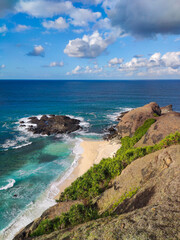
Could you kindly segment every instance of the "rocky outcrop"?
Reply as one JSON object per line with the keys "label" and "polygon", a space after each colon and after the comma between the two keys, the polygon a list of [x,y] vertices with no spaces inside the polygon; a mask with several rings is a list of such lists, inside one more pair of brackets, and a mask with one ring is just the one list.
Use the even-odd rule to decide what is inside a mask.
{"label": "rocky outcrop", "polygon": [[136,147],[141,147],[155,144],[159,142],[161,140],[168,135],[177,131],[179,131],[180,133],[180,113],[174,112],[171,112],[164,114],[156,119],[157,121],[151,126],[147,132],[135,146]]}
{"label": "rocky outcrop", "polygon": [[28,225],[21,231],[19,233],[14,239],[15,240],[22,240],[30,238],[30,234],[34,231],[42,220],[47,219],[53,219],[58,216],[59,216],[63,213],[68,212],[70,210],[71,206],[77,203],[79,204],[83,202],[79,201],[67,201],[69,202],[58,203],[54,206],[48,209],[42,214],[40,218],[37,219]]}
{"label": "rocky outcrop", "polygon": [[145,121],[146,120],[150,118],[154,118],[161,115],[161,110],[158,104],[154,102],[152,102],[142,107],[132,110],[124,115],[117,126],[118,135],[121,137],[130,136],[132,136],[135,131],[141,126],[142,126]]}
{"label": "rocky outcrop", "polygon": [[30,127],[27,129],[35,134],[50,135],[55,134],[70,133],[80,129],[80,121],[76,119],[71,119],[70,117],[58,115],[44,115],[39,119],[36,117],[30,117],[29,119],[29,123],[31,123]]}
{"label": "rocky outcrop", "polygon": [[172,112],[173,110],[172,105],[168,105],[164,107],[161,107],[161,114],[165,114],[169,112]]}
{"label": "rocky outcrop", "polygon": [[114,209],[115,216],[98,219],[75,227],[57,231],[50,234],[41,236],[33,239],[40,240],[68,240],[72,239],[77,240],[81,239],[84,240],[114,240],[118,239],[127,240],[162,240],[166,239],[171,240],[178,240],[180,236],[180,225],[179,221],[180,217],[180,177],[179,173],[180,167],[180,145],[169,147],[136,160],[127,167],[114,181],[111,188],[104,193],[98,201],[99,207],[105,210],[109,209],[124,193],[130,191],[135,187],[139,187],[138,192],[131,198],[127,198]]}

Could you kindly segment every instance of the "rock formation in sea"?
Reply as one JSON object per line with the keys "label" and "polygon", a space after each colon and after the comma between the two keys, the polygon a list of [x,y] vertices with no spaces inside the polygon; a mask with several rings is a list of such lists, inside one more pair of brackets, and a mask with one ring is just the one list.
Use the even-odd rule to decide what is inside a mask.
{"label": "rock formation in sea", "polygon": [[176,240],[180,239],[180,184],[180,113],[175,112],[168,106],[161,109],[157,103],[151,103],[144,106],[133,110],[123,115],[117,127],[117,133],[122,146],[112,158],[104,159],[98,164],[93,166],[88,172],[78,179],[68,188],[62,193],[57,204],[45,212],[41,217],[30,224],[13,239],[18,240],[56,240],[84,239],[91,240],[113,240],[117,239],[128,240]]}
{"label": "rock formation in sea", "polygon": [[[34,133],[35,134],[49,135],[56,134],[70,133],[75,131],[81,128],[79,124],[80,124],[80,120],[76,119],[73,119],[67,116],[57,115],[44,115],[39,119],[36,117],[29,117],[29,121],[28,123],[33,125],[31,125],[29,126],[28,131],[30,131]],[[25,123],[23,122],[19,122],[23,125]]]}

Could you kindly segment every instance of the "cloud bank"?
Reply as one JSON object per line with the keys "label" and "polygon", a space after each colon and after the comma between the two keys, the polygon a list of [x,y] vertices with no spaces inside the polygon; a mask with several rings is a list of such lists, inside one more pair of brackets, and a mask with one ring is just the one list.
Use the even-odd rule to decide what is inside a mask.
{"label": "cloud bank", "polygon": [[157,34],[180,34],[180,1],[178,0],[118,0],[105,0],[103,5],[111,21],[112,25],[120,27],[128,33],[136,37],[153,37]]}

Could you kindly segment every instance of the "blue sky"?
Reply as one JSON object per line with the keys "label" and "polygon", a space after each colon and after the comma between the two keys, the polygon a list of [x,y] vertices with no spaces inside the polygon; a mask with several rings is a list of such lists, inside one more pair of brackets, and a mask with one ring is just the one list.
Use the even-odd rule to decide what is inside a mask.
{"label": "blue sky", "polygon": [[74,0],[70,1],[60,0],[1,0],[0,5],[0,79],[180,79],[180,0],[103,0]]}

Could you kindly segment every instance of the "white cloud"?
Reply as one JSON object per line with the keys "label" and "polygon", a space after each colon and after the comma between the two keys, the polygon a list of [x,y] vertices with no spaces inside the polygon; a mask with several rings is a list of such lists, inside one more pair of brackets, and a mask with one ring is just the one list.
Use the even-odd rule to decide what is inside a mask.
{"label": "white cloud", "polygon": [[63,30],[67,28],[68,28],[69,25],[64,18],[60,17],[55,20],[53,22],[52,20],[46,21],[45,20],[42,24],[45,28],[50,29]]}
{"label": "white cloud", "polygon": [[[41,18],[53,17],[62,14],[69,16],[69,20],[72,25],[77,26],[87,26],[89,22],[94,22],[101,17],[101,13],[99,12],[93,12],[93,11],[89,9],[79,8],[74,7],[71,1],[67,1],[45,0],[30,0],[28,1],[24,0],[20,0],[18,4],[16,6],[16,11],[25,13],[34,17]],[[56,20],[58,21],[44,21],[43,24],[44,27],[48,28],[63,29],[68,27],[67,23],[62,19],[64,18],[60,18]]]}
{"label": "white cloud", "polygon": [[44,55],[44,48],[40,45],[36,46],[35,46],[33,50],[26,55],[30,56],[39,56],[43,57]]}
{"label": "white cloud", "polygon": [[179,15],[180,7],[180,1],[178,0],[118,0],[105,0],[103,5],[111,21],[113,26],[121,27],[126,33],[129,33],[136,37],[152,37],[158,34],[180,34],[180,13]]}
{"label": "white cloud", "polygon": [[72,24],[75,26],[87,26],[89,22],[96,22],[97,19],[101,17],[101,13],[99,12],[92,12],[91,10],[87,9],[73,8],[71,12],[70,11],[71,23]]}
{"label": "white cloud", "polygon": [[[169,75],[176,74],[180,74],[180,52],[168,52],[161,56],[161,54],[159,53],[154,53],[149,59],[145,58],[133,58],[128,62],[123,63],[119,65],[118,71],[122,72],[120,73],[130,74],[132,75],[133,73],[138,75],[139,76],[145,76],[149,74],[152,75],[161,75],[165,74]],[[112,67],[111,63],[109,66]]]}
{"label": "white cloud", "polygon": [[114,37],[115,36],[110,35],[103,39],[101,35],[100,35],[98,31],[96,31],[91,35],[84,35],[82,39],[80,38],[78,38],[74,40],[70,40],[65,49],[64,48],[64,53],[71,57],[88,58],[94,58],[98,56],[115,40]]}
{"label": "white cloud", "polygon": [[109,67],[114,66],[116,66],[118,64],[122,64],[124,60],[122,59],[124,58],[118,58],[116,57],[112,59],[107,63],[109,63]]}
{"label": "white cloud", "polygon": [[24,0],[20,0],[18,4],[16,6],[16,11],[19,12],[27,13],[29,15],[36,17],[51,17],[59,15],[70,11],[73,7],[72,3],[69,1],[62,2],[57,1],[45,0],[30,0],[28,1]]}
{"label": "white cloud", "polygon": [[51,62],[48,67],[63,67],[64,66],[64,62],[62,61],[60,62]]}
{"label": "white cloud", "polygon": [[5,64],[1,64],[0,67],[0,69],[2,69],[6,67]]}
{"label": "white cloud", "polygon": [[79,66],[79,65],[74,69],[70,72],[67,72],[67,75],[71,75],[84,74],[97,74],[102,72],[103,70],[103,68],[98,66],[96,63],[93,67],[88,66],[84,67]]}
{"label": "white cloud", "polygon": [[75,67],[76,68],[71,71],[72,72],[67,72],[66,76],[67,75],[78,74],[81,69],[81,65],[80,67],[79,65]]}
{"label": "white cloud", "polygon": [[83,32],[85,31],[82,29],[73,29],[73,33],[74,32],[78,34],[82,33]]}
{"label": "white cloud", "polygon": [[105,18],[103,19],[99,19],[101,20],[97,21],[94,27],[96,29],[104,29],[111,30],[112,29],[111,22],[109,18]]}
{"label": "white cloud", "polygon": [[5,24],[1,26],[0,29],[0,34],[5,34],[8,30],[6,25]]}
{"label": "white cloud", "polygon": [[22,32],[28,30],[32,29],[31,28],[31,26],[28,26],[19,24],[15,27],[14,31],[15,29],[15,32]]}

